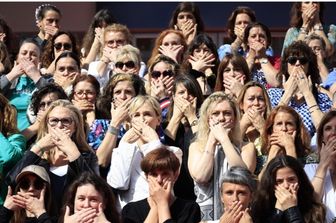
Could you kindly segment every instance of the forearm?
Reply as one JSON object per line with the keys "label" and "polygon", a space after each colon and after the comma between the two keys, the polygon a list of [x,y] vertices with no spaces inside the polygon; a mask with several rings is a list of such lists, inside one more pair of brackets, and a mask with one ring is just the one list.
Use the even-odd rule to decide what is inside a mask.
{"label": "forearm", "polygon": [[328,166],[324,163],[320,162],[318,166],[314,176],[311,181],[312,184],[314,188],[314,190],[316,194],[319,201],[322,201],[323,196],[324,192],[324,187],[326,175],[328,168]]}
{"label": "forearm", "polygon": [[174,140],[176,139],[176,134],[178,130],[179,124],[181,120],[182,117],[175,116],[173,115],[167,126],[165,130],[165,134],[169,137]]}
{"label": "forearm", "polygon": [[84,64],[88,64],[95,60],[99,51],[100,45],[99,39],[95,38],[88,54],[87,55],[87,56],[84,61]]}
{"label": "forearm", "polygon": [[228,163],[230,167],[235,166],[239,166],[247,168],[241,157],[240,153],[237,152],[234,147],[228,135],[224,135],[221,142],[222,148],[228,161]]}
{"label": "forearm", "polygon": [[308,109],[311,115],[312,119],[312,121],[316,129],[318,128],[320,122],[323,117],[324,114],[323,113],[320,109],[316,101],[316,100],[311,91],[306,91],[304,95],[305,99],[306,102],[309,109]]}
{"label": "forearm", "polygon": [[318,61],[318,65],[319,73],[322,81],[323,83],[326,79],[329,73],[328,69],[323,61],[319,60]]}
{"label": "forearm", "polygon": [[103,76],[104,72],[105,73],[108,66],[108,62],[104,61],[99,61],[97,65],[97,72],[99,76]]}
{"label": "forearm", "polygon": [[21,133],[26,139],[28,141],[34,136],[36,135],[38,131],[38,126],[40,125],[36,125],[36,121],[33,125],[31,125],[27,128],[21,131]]}
{"label": "forearm", "polygon": [[231,50],[232,54],[237,54],[238,52],[238,50],[242,43],[242,40],[238,38],[237,38],[234,40],[235,41],[231,43]]}
{"label": "forearm", "polygon": [[271,63],[269,62],[265,64],[261,63],[261,67],[264,73],[267,83],[274,87],[279,87],[280,85],[280,83],[278,79],[278,75],[279,71],[275,69]]}
{"label": "forearm", "polygon": [[[117,146],[116,145],[118,137],[118,132],[115,133],[110,131],[107,131],[104,138],[102,142],[98,148],[96,153],[98,160],[99,167],[100,166],[107,167],[111,162],[111,158],[113,149]],[[118,129],[120,128],[116,125],[111,125],[115,128]]]}
{"label": "forearm", "polygon": [[285,147],[286,155],[291,156],[295,158],[297,158],[296,148],[294,142],[289,142],[291,143],[286,143],[284,147]]}
{"label": "forearm", "polygon": [[46,73],[49,74],[53,74],[55,71],[55,61],[54,59],[47,69]]}
{"label": "forearm", "polygon": [[280,100],[278,105],[285,105],[287,106],[292,97],[294,92],[293,91],[289,91],[285,89],[285,91]]}
{"label": "forearm", "polygon": [[159,221],[158,216],[157,209],[151,208],[144,222],[145,223],[157,223]]}
{"label": "forearm", "polygon": [[166,220],[171,219],[171,215],[168,202],[167,203],[167,204],[158,205],[158,215],[159,221],[157,222],[161,223],[164,223]]}

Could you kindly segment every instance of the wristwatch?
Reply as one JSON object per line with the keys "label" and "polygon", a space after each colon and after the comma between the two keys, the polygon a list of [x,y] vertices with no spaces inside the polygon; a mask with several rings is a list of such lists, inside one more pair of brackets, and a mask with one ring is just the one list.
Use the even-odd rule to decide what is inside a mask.
{"label": "wristwatch", "polygon": [[267,58],[262,58],[258,60],[261,62],[259,63],[263,64],[267,64],[269,62]]}

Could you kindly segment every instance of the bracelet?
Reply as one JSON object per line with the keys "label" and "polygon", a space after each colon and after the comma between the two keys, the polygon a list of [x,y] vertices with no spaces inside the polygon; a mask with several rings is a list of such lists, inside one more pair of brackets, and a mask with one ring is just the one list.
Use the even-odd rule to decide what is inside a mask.
{"label": "bracelet", "polygon": [[319,177],[321,176],[314,175],[314,178],[318,178],[319,179],[324,180],[324,177]]}
{"label": "bracelet", "polygon": [[319,106],[316,104],[311,106],[307,109],[309,110],[313,108]]}
{"label": "bracelet", "polygon": [[112,134],[112,135],[116,135],[117,136],[119,131],[120,130],[115,127],[110,125],[108,128],[108,132]]}
{"label": "bracelet", "polygon": [[190,127],[193,127],[197,125],[198,123],[198,119],[195,119],[195,120],[191,122]]}

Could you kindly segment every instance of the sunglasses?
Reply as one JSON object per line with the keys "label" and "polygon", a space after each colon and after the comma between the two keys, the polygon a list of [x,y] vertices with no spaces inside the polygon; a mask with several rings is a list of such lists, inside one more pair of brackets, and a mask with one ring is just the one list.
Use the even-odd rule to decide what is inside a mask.
{"label": "sunglasses", "polygon": [[152,71],[151,76],[154,78],[159,78],[162,74],[164,77],[168,76],[170,77],[174,75],[173,71],[171,70],[166,70],[162,72],[158,71]]}
{"label": "sunglasses", "polygon": [[71,50],[72,46],[72,44],[68,43],[56,43],[55,42],[54,47],[56,50],[61,50],[63,46],[64,51],[65,50]]}
{"label": "sunglasses", "polygon": [[42,190],[44,186],[44,181],[38,178],[37,178],[33,181],[28,180],[30,179],[24,179],[21,181],[20,188],[24,190],[28,190],[30,187],[31,186],[37,190]]}
{"label": "sunglasses", "polygon": [[289,58],[288,56],[287,62],[291,64],[291,65],[295,65],[298,60],[301,65],[305,65],[308,61],[309,60],[305,57],[301,57],[291,56]]}
{"label": "sunglasses", "polygon": [[48,124],[53,127],[57,125],[60,121],[62,125],[62,126],[69,127],[72,123],[73,122],[72,118],[68,117],[70,118],[64,118],[60,119],[53,117],[49,117],[48,120]]}
{"label": "sunglasses", "polygon": [[125,66],[130,69],[135,68],[135,63],[133,61],[129,61],[124,63],[123,62],[119,62],[115,63],[115,67],[121,69],[123,69],[124,65]]}

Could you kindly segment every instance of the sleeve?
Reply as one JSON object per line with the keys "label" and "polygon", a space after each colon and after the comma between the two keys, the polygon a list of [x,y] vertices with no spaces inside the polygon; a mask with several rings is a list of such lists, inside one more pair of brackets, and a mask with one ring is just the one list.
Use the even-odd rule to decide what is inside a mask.
{"label": "sleeve", "polygon": [[332,106],[332,102],[330,98],[325,94],[323,93],[319,93],[317,98],[317,102],[321,111],[324,112],[326,112],[330,110]]}
{"label": "sleeve", "polygon": [[10,222],[11,218],[12,218],[14,213],[12,213],[14,212],[8,209],[3,206],[0,206],[0,223],[6,223]]}
{"label": "sleeve", "polygon": [[3,75],[1,76],[0,77],[0,88],[2,92],[7,92],[9,89],[11,85],[11,84],[7,77],[5,76],[7,75]]}
{"label": "sleeve", "polygon": [[41,77],[35,84],[37,89],[41,89],[43,87],[47,86],[49,84],[54,83],[54,79],[50,76],[41,76]]}
{"label": "sleeve", "polygon": [[295,207],[292,207],[288,209],[286,209],[283,213],[283,215],[286,220],[286,222],[293,223],[304,223],[304,221],[301,215],[299,208],[297,206],[293,206]]}
{"label": "sleeve", "polygon": [[69,163],[69,168],[71,168],[75,173],[75,175],[79,175],[81,173],[85,171],[93,172],[99,175],[99,169],[97,156],[92,152],[87,152],[89,153],[82,153],[77,159],[72,162]]}
{"label": "sleeve", "polygon": [[201,220],[201,213],[199,205],[196,203],[195,203],[191,205],[190,208],[188,217],[185,222],[188,223],[200,222]]}
{"label": "sleeve", "polygon": [[88,73],[89,74],[93,76],[97,79],[100,84],[100,88],[101,87],[107,86],[106,85],[109,79],[109,75],[112,70],[112,68],[110,64],[109,63],[105,69],[103,74],[99,74],[97,68],[99,61],[94,61],[89,64]]}
{"label": "sleeve", "polygon": [[53,223],[54,221],[53,222],[47,213],[44,213],[37,218],[37,223]]}
{"label": "sleeve", "polygon": [[135,210],[136,209],[131,206],[132,203],[130,204],[125,205],[123,209],[122,210],[121,214],[122,220],[123,223],[141,223],[141,222],[138,218],[137,214]]}
{"label": "sleeve", "polygon": [[10,167],[14,166],[16,162],[18,162],[21,158],[26,147],[26,140],[24,136],[20,134],[14,134],[10,136],[7,139],[0,131],[0,142],[1,146],[0,153],[0,170],[2,166],[5,171],[6,167]]}

